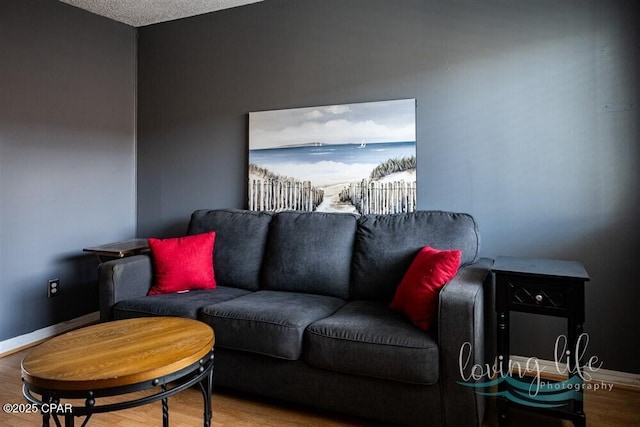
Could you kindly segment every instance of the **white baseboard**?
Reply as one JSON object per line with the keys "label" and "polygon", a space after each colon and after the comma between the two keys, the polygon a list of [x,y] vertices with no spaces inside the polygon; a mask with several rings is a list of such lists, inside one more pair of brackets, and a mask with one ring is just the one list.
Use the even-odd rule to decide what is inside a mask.
{"label": "white baseboard", "polygon": [[37,330],[27,334],[22,335],[6,340],[0,342],[0,357],[8,355],[34,345],[51,337],[91,324],[99,322],[99,312],[96,311],[71,320],[66,321]]}
{"label": "white baseboard", "polygon": [[[604,369],[598,369],[597,371],[589,372],[591,379],[589,382],[612,384],[621,388],[635,390],[640,390],[640,374],[636,374],[610,370]],[[555,362],[548,360],[536,359],[541,371],[541,377],[549,379],[557,379],[560,375],[556,366]],[[526,366],[528,357],[518,356],[511,355],[511,361],[519,363],[522,367]]]}

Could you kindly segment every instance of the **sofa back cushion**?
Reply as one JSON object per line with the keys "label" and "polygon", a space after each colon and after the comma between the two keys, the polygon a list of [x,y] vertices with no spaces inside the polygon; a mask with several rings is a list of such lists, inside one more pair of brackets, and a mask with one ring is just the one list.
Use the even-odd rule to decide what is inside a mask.
{"label": "sofa back cushion", "polygon": [[352,274],[352,283],[350,291],[350,299],[391,301],[396,289],[418,252],[426,245],[442,250],[455,249],[462,251],[461,266],[475,262],[478,257],[480,240],[477,225],[473,217],[467,214],[436,211],[419,211],[413,213],[382,215],[365,215],[359,218],[353,257]]}
{"label": "sofa back cushion", "polygon": [[352,214],[286,211],[276,214],[270,225],[268,244],[263,267],[262,289],[309,293],[339,297],[345,299],[349,297],[350,269],[357,222],[357,217]]}
{"label": "sofa back cushion", "polygon": [[210,231],[216,231],[216,240],[213,256],[215,277],[218,285],[245,289],[254,291],[259,289],[260,271],[266,249],[269,226],[273,216],[269,213],[232,209],[220,209],[218,210],[198,210],[193,213],[188,227],[187,234],[197,234]]}

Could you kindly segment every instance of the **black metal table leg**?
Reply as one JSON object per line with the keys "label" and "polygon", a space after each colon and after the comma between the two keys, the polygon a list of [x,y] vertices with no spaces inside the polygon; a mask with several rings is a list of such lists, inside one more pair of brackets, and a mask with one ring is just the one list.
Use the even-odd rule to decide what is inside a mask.
{"label": "black metal table leg", "polygon": [[212,416],[211,402],[212,398],[213,384],[213,360],[214,356],[212,351],[209,357],[211,364],[208,368],[207,374],[199,383],[200,388],[203,395],[203,402],[204,406],[203,417],[203,423],[204,427],[210,427]]}
{"label": "black metal table leg", "polygon": [[[42,412],[42,426],[45,427],[50,427],[50,414],[47,412]],[[44,394],[42,397],[42,401],[50,403],[51,402],[51,398],[48,394]]]}
{"label": "black metal table leg", "polygon": [[[169,427],[169,420],[168,403],[168,399],[169,398],[165,397],[161,399],[162,405],[162,411],[163,427]],[[163,392],[166,392],[166,385],[163,384],[161,387]]]}
{"label": "black metal table leg", "polygon": [[74,416],[72,412],[67,412],[69,413],[65,413],[65,427],[74,427]]}

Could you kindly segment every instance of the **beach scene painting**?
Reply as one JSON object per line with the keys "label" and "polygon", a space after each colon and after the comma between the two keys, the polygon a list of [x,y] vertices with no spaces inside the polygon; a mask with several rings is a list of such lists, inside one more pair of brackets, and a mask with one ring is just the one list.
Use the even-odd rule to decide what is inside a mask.
{"label": "beach scene painting", "polygon": [[329,212],[352,212],[360,214],[410,212],[416,210],[416,99],[393,100],[255,112],[249,113],[249,167],[248,204],[250,210],[267,211],[297,210]]}

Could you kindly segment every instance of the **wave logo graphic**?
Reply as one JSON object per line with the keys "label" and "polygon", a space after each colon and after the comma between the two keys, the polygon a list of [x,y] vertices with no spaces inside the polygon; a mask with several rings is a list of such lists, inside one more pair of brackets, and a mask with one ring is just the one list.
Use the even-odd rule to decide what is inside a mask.
{"label": "wave logo graphic", "polygon": [[503,397],[512,402],[527,406],[541,408],[555,408],[567,405],[569,400],[575,400],[582,401],[583,396],[581,392],[582,382],[581,378],[575,376],[567,380],[559,382],[539,382],[534,379],[531,383],[518,380],[510,376],[501,376],[497,379],[481,383],[471,383],[460,381],[456,383],[464,386],[474,388],[486,388],[498,385],[506,381],[507,385],[506,390],[495,392],[490,392],[476,391],[477,394],[488,396],[496,396]]}

